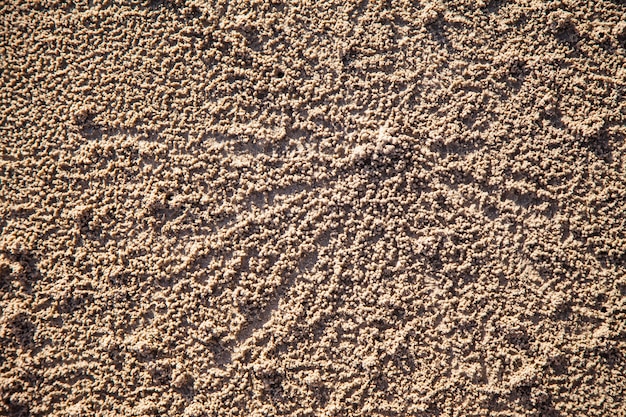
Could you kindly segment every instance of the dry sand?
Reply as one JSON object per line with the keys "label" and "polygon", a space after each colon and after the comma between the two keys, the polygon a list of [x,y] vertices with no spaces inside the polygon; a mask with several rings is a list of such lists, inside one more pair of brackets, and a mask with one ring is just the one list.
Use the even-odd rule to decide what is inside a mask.
{"label": "dry sand", "polygon": [[303,2],[229,1],[200,2],[19,1],[5,0],[0,5],[0,416],[626,416],[626,5],[618,1]]}

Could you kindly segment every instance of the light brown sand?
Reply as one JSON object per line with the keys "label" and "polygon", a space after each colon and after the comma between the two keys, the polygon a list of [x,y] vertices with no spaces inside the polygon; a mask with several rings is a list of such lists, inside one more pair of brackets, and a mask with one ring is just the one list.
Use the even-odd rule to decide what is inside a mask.
{"label": "light brown sand", "polygon": [[63,1],[4,1],[0,7],[0,416],[531,416],[625,416],[626,386],[626,5],[619,1],[346,2],[103,2],[75,5]]}

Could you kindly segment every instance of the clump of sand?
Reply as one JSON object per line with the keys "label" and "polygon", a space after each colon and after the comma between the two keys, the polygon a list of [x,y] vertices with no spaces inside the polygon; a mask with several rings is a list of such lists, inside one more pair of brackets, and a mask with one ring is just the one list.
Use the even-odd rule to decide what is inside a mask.
{"label": "clump of sand", "polygon": [[306,2],[138,1],[68,3],[43,0],[7,2],[1,6],[0,76],[0,414],[13,416],[154,415],[217,416],[292,416],[623,415],[626,380],[626,241],[625,114],[626,8],[617,1]]}

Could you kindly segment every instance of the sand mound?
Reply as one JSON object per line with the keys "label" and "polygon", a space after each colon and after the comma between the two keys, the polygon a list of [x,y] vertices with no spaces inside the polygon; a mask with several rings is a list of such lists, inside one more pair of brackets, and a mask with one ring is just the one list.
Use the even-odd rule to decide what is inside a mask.
{"label": "sand mound", "polygon": [[42,0],[2,2],[0,52],[0,416],[182,415],[187,416],[612,416],[625,415],[626,361],[626,5],[617,1],[459,1],[282,2],[278,1],[60,2]]}

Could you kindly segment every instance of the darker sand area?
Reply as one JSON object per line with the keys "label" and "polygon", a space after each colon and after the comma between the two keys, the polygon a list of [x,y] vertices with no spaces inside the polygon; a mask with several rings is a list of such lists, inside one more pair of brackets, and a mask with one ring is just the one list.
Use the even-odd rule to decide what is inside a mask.
{"label": "darker sand area", "polygon": [[14,1],[0,1],[0,416],[548,416],[626,416],[626,5],[619,1],[290,1],[109,1]]}

